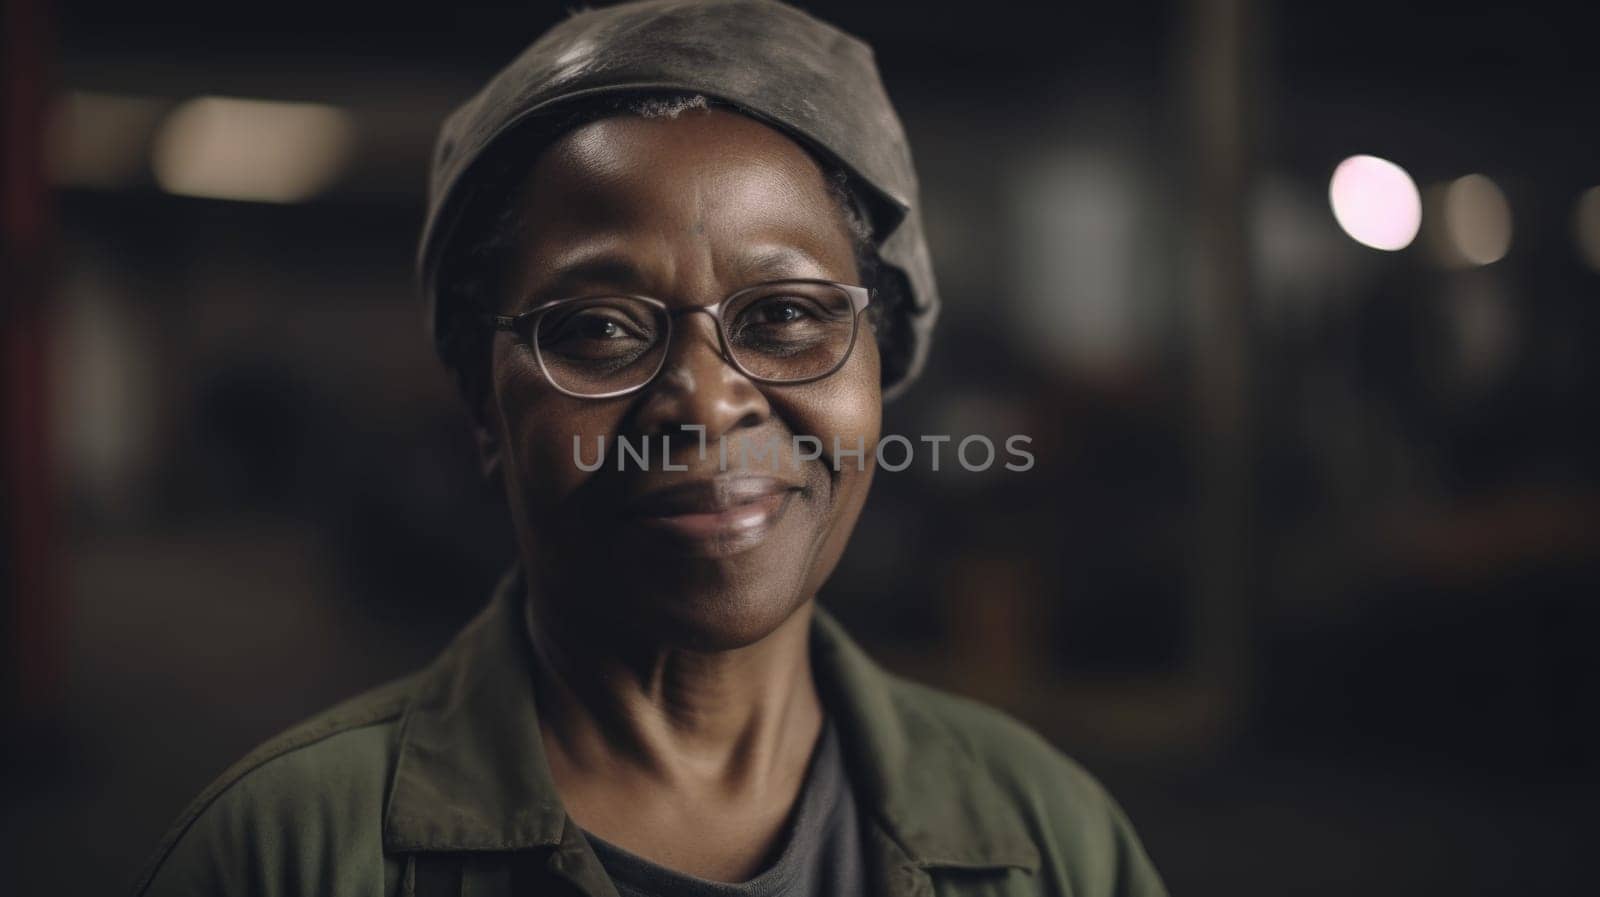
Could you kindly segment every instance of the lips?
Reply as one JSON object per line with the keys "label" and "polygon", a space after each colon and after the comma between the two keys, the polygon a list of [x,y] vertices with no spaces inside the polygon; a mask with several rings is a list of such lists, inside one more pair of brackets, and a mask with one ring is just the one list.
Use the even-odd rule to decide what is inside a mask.
{"label": "lips", "polygon": [[741,476],[689,481],[650,491],[629,502],[627,506],[628,517],[642,529],[676,549],[703,556],[723,556],[747,550],[761,544],[782,517],[798,487],[775,478]]}

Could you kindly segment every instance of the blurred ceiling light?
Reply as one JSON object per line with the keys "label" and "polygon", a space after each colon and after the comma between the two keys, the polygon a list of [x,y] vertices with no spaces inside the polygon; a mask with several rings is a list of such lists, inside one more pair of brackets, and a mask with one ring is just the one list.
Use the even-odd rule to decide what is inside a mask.
{"label": "blurred ceiling light", "polygon": [[1512,224],[1510,208],[1503,193],[1493,181],[1481,174],[1471,174],[1456,180],[1449,185],[1443,196],[1443,222],[1451,256],[1464,264],[1480,266],[1497,262],[1508,253],[1512,236]]}
{"label": "blurred ceiling light", "polygon": [[143,178],[146,149],[167,104],[155,98],[80,91],[68,91],[56,96],[50,116],[48,138],[52,181],[65,186],[111,189],[130,186]]}
{"label": "blurred ceiling light", "polygon": [[1334,215],[1341,228],[1354,240],[1369,247],[1387,251],[1402,250],[1414,240],[1421,224],[1421,198],[1413,179],[1397,164],[1369,155],[1358,155],[1346,159],[1337,167],[1330,182],[1329,197]]}
{"label": "blurred ceiling light", "polygon": [[1589,189],[1581,196],[1577,206],[1575,218],[1575,233],[1580,253],[1586,262],[1597,271],[1600,271],[1600,185]]}
{"label": "blurred ceiling light", "polygon": [[158,134],[151,161],[161,188],[178,195],[262,202],[289,203],[307,200],[329,187],[344,170],[355,141],[355,127],[349,114],[337,108],[320,104],[276,102],[218,97],[201,97],[183,103],[168,116]]}

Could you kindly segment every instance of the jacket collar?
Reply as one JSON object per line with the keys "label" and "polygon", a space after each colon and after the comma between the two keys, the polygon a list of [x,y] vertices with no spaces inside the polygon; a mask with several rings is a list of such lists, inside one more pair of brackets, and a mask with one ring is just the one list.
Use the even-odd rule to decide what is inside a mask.
{"label": "jacket collar", "polygon": [[[572,847],[566,813],[558,798],[543,749],[531,681],[532,655],[521,611],[524,589],[515,569],[497,587],[495,597],[422,675],[401,724],[397,761],[384,824],[384,848],[392,852],[525,850],[540,847]],[[818,607],[812,633],[813,668],[825,706],[835,717],[859,804],[874,817],[911,864],[922,867],[1038,869],[1039,854],[1023,820],[986,769],[963,746],[963,736],[925,709],[913,688],[900,683],[874,663],[831,616]]]}
{"label": "jacket collar", "polygon": [[533,657],[520,613],[521,577],[515,568],[497,585],[494,597],[420,676],[413,699],[402,718],[394,777],[384,821],[384,846],[391,852],[517,850],[560,843],[565,827],[566,812],[559,802],[540,738],[531,677]]}

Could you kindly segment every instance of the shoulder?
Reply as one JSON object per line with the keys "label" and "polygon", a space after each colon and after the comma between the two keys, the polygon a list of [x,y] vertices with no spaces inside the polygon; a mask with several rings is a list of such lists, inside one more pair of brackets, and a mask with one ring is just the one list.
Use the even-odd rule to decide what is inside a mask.
{"label": "shoulder", "polygon": [[374,879],[382,887],[381,823],[385,791],[394,766],[399,722],[411,694],[415,677],[407,677],[380,687],[338,705],[270,739],[224,772],[184,810],[167,834],[137,885],[137,895],[299,893],[337,884],[337,893],[377,893],[375,888],[355,879]]}
{"label": "shoulder", "polygon": [[1040,851],[1043,875],[1069,884],[1072,894],[1165,895],[1165,889],[1121,806],[1094,775],[1031,728],[1003,711],[977,701],[888,674],[891,694],[912,737],[944,740],[964,755],[991,800],[1007,805],[1023,822]]}

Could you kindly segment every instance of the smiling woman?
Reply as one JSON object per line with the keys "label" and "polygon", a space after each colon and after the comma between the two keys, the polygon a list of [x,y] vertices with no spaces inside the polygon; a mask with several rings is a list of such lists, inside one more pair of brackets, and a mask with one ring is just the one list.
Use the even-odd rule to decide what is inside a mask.
{"label": "smiling woman", "polygon": [[[1000,713],[893,678],[870,662],[815,602],[856,525],[875,465],[838,463],[844,447],[877,444],[885,392],[905,387],[920,364],[936,306],[908,148],[865,45],[787,6],[759,0],[666,0],[582,12],[551,31],[451,120],[441,141],[420,267],[439,347],[473,411],[484,470],[504,485],[519,557],[487,608],[429,669],[335,709],[263,746],[201,796],[175,827],[142,886],[146,894],[944,894],[1161,894],[1161,885],[1117,805],[1077,766]],[[630,468],[574,464],[572,445],[615,440],[661,444],[661,463]],[[727,469],[700,449],[707,442],[777,453],[769,474]],[[822,451],[788,458],[805,439]]]}
{"label": "smiling woman", "polygon": [[[712,314],[682,314],[672,340],[659,325],[652,339],[575,335],[572,315],[555,315],[558,330],[547,336],[542,320],[536,350],[504,333],[492,346],[480,437],[488,467],[501,470],[530,572],[549,596],[589,595],[581,610],[676,643],[715,649],[743,648],[788,621],[804,631],[795,612],[832,571],[866,496],[872,473],[821,463],[778,465],[788,478],[739,479],[692,453],[687,426],[737,451],[745,439],[785,446],[796,433],[875,444],[881,407],[879,359],[873,339],[849,350],[857,316],[841,289],[815,289],[832,314],[803,315],[797,289],[778,290],[752,282],[753,275],[851,284],[859,277],[847,228],[816,164],[791,139],[747,117],[719,109],[689,112],[674,118],[609,117],[565,134],[538,157],[520,198],[528,223],[498,307],[520,312],[519,298],[573,290],[592,318],[622,321],[610,291],[639,291],[658,298],[663,316],[702,311],[729,296],[738,315],[761,315],[743,296],[801,317],[761,324],[772,342],[816,342],[806,332],[831,330],[820,351],[795,354],[745,335],[754,323],[719,324]],[[620,434],[679,435],[684,472],[646,471],[630,477],[590,475],[570,464],[572,440]],[[598,595],[585,557],[650,559],[619,567]],[[592,359],[598,344],[646,343],[630,365]],[[711,500],[696,506],[663,504],[656,495],[690,488]],[[793,370],[795,383],[761,384],[746,372],[754,362],[769,374]],[[611,259],[596,273],[573,280],[571,259]],[[603,401],[578,400],[567,391],[575,382],[599,384]],[[773,256],[782,247],[780,266],[757,272],[751,261]],[[615,391],[634,370],[632,399]],[[565,617],[562,605],[540,612]]]}

